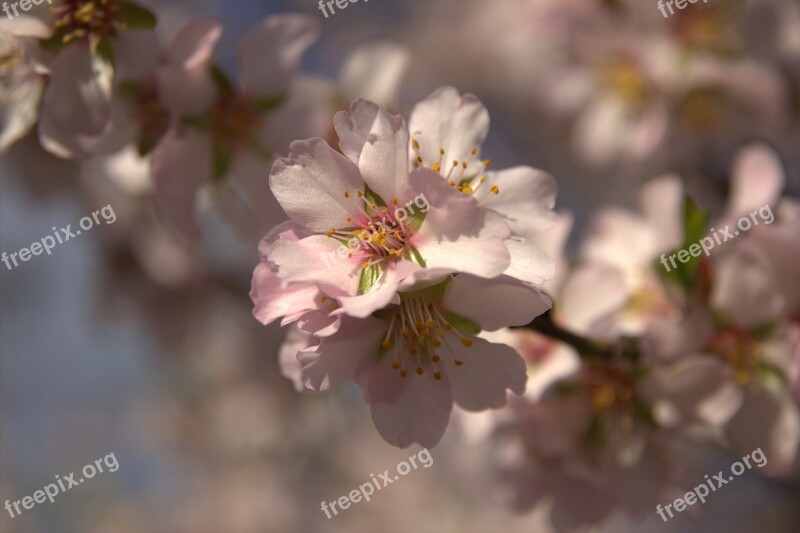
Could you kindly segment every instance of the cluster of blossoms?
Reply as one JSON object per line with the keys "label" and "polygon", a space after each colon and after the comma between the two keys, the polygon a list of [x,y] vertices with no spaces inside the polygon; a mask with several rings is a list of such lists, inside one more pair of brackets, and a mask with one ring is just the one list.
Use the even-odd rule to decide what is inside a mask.
{"label": "cluster of blossoms", "polygon": [[[504,406],[508,389],[519,395],[525,390],[526,374],[522,358],[508,345],[486,341],[478,333],[527,324],[551,305],[538,288],[555,275],[555,264],[533,241],[554,222],[555,183],[549,175],[529,167],[492,171],[488,160],[480,160],[481,147],[490,126],[486,108],[472,95],[461,96],[454,88],[441,88],[415,107],[408,121],[367,100],[355,100],[349,112],[340,112],[333,118],[341,152],[319,139],[293,142],[288,157],[277,160],[270,176],[271,190],[291,220],[276,227],[260,244],[261,261],[254,273],[252,292],[256,317],[266,325],[279,318],[294,328],[281,352],[283,370],[299,390],[326,390],[353,379],[362,388],[378,430],[387,441],[403,448],[415,442],[425,446],[436,446],[447,427],[454,402],[462,408],[475,411]],[[367,231],[370,245],[349,251],[345,259],[331,266],[322,257]],[[419,196],[427,200],[429,208],[407,217],[396,216],[402,207]]]}
{"label": "cluster of blossoms", "polygon": [[[546,288],[555,298],[551,319],[532,326],[535,331],[500,331],[501,338],[515,347],[527,362],[533,385],[525,397],[512,402],[512,414],[497,423],[518,429],[496,433],[505,445],[500,468],[514,505],[524,509],[552,500],[551,519],[561,530],[569,531],[604,522],[617,508],[640,520],[702,473],[688,475],[674,444],[683,437],[715,442],[730,448],[735,456],[760,447],[769,459],[763,474],[779,477],[793,474],[800,444],[800,416],[797,369],[800,364],[800,292],[795,269],[800,253],[800,203],[782,196],[784,172],[772,148],[752,144],[741,151],[731,167],[731,194],[726,208],[714,222],[687,197],[678,176],[665,176],[649,183],[640,191],[640,213],[617,209],[604,209],[594,218],[577,266]],[[775,207],[774,221],[754,227],[713,253],[681,266],[678,272],[663,269],[658,259],[663,252],[671,252],[766,205]],[[542,246],[557,257],[569,221],[565,216],[558,231]]]}
{"label": "cluster of blossoms", "polygon": [[[450,63],[460,67],[448,79],[469,82],[516,112],[505,120],[558,125],[542,144],[592,170],[618,168],[637,177],[660,176],[641,187],[638,211],[604,207],[593,216],[574,262],[566,259],[573,214],[553,212],[557,186],[549,174],[524,165],[497,171],[481,152],[489,130],[489,112],[477,98],[443,86],[404,115],[396,113],[398,88],[411,54],[397,45],[374,42],[351,53],[337,82],[300,74],[299,63],[319,36],[318,18],[297,14],[275,14],[248,30],[236,45],[236,77],[214,59],[224,29],[216,17],[193,18],[162,47],[153,12],[129,0],[55,0],[53,9],[32,10],[13,20],[0,19],[0,153],[37,126],[41,147],[60,158],[79,160],[133,198],[115,228],[128,223],[131,246],[154,278],[173,280],[205,263],[197,256],[175,261],[177,244],[199,236],[206,206],[252,242],[262,238],[250,292],[257,321],[289,326],[277,358],[297,392],[320,392],[352,381],[361,389],[380,435],[391,445],[435,447],[460,409],[487,414],[463,417],[464,429],[491,428],[483,436],[498,452],[503,486],[517,509],[549,504],[552,521],[562,532],[596,526],[620,509],[640,519],[689,483],[676,443],[688,440],[725,445],[738,456],[760,448],[769,461],[760,472],[777,478],[794,474],[800,445],[800,289],[796,268],[800,255],[800,204],[786,193],[800,165],[800,72],[799,7],[784,1],[697,3],[665,20],[653,4],[636,0],[534,0],[483,2],[457,12],[445,2],[428,7],[465,20],[442,27],[443,16],[426,16],[437,28],[419,37],[418,46],[447,51],[446,66],[437,65],[434,52],[424,57],[440,79]],[[664,270],[660,260],[767,206],[775,216],[706,254]],[[140,233],[151,203],[179,237],[169,241],[154,229]],[[463,68],[441,41],[451,42],[483,68]],[[709,175],[723,184],[727,205],[716,205]],[[152,322],[172,322],[161,308]]]}
{"label": "cluster of blossoms", "polygon": [[[289,13],[271,16],[242,35],[236,50],[239,70],[236,84],[213,57],[223,31],[220,20],[212,17],[195,18],[181,28],[166,46],[160,45],[156,16],[146,8],[125,0],[56,0],[51,10],[43,6],[13,20],[0,20],[3,79],[0,88],[3,102],[0,151],[5,151],[38,123],[40,145],[58,157],[82,161],[121,181],[124,189],[152,190],[162,218],[186,237],[198,237],[198,208],[210,203],[239,233],[257,240],[274,224],[279,210],[264,179],[276,157],[296,139],[327,135],[338,100],[365,95],[387,105],[393,104],[397,85],[409,61],[405,49],[385,43],[356,50],[346,62],[339,83],[298,74],[298,66],[305,52],[319,37],[319,24],[315,17]],[[143,167],[147,186],[130,186]]]}

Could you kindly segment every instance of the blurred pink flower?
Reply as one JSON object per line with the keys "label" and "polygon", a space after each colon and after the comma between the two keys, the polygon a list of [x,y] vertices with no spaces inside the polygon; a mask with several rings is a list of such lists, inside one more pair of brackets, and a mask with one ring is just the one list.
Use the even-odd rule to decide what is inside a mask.
{"label": "blurred pink flower", "polygon": [[[221,70],[200,68],[208,60],[219,31],[215,24],[196,23],[183,31],[174,44],[170,63],[160,68],[158,74],[164,100],[188,116],[173,124],[152,154],[152,171],[164,215],[180,230],[189,235],[196,235],[195,210],[198,192],[205,186],[213,186],[211,200],[247,235],[263,234],[275,219],[277,208],[269,193],[265,177],[276,153],[285,150],[291,140],[321,133],[326,130],[327,113],[323,103],[314,101],[313,86],[295,77],[303,53],[318,37],[318,24],[313,18],[297,14],[281,14],[269,17],[242,37],[237,48],[240,71],[240,87],[235,87]],[[200,87],[188,101],[185,97],[186,81]]]}

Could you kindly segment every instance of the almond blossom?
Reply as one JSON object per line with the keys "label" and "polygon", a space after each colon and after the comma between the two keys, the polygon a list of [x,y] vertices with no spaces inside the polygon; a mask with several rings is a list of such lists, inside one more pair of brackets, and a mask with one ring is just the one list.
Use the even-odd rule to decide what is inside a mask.
{"label": "almond blossom", "polygon": [[114,83],[116,78],[136,77],[145,73],[154,67],[158,59],[159,46],[153,30],[157,19],[148,9],[128,0],[61,0],[48,9],[36,9],[8,26],[11,33],[19,37],[40,38],[42,68],[49,74],[49,81],[43,97],[39,129],[40,141],[47,150],[62,158],[84,158],[91,154],[110,153],[122,147],[125,143],[114,134],[112,118],[121,111],[118,101],[114,99]]}
{"label": "almond blossom", "polygon": [[549,302],[534,289],[508,277],[487,280],[466,274],[460,274],[432,286],[429,274],[419,273],[419,278],[408,277],[393,302],[372,316],[361,319],[345,317],[337,333],[321,338],[318,347],[298,351],[304,385],[313,390],[327,390],[350,380],[359,383],[372,410],[372,417],[378,431],[388,443],[404,448],[416,442],[425,447],[436,446],[446,429],[454,402],[464,409],[474,411],[504,406],[507,389],[517,394],[524,393],[526,377],[524,362],[509,345],[490,343],[476,335],[482,330],[493,331],[505,326],[525,324],[549,307]]}
{"label": "almond blossom", "polygon": [[[543,282],[553,276],[552,261],[541,254],[528,262],[530,255],[512,254],[511,230],[503,218],[494,211],[481,206],[476,199],[449,186],[434,170],[421,167],[412,170],[408,155],[409,133],[404,120],[369,102],[356,101],[351,112],[337,115],[335,122],[344,155],[335,151],[321,139],[294,142],[289,157],[277,160],[270,178],[272,191],[294,225],[309,236],[296,241],[277,240],[266,257],[284,283],[325,283],[349,294],[341,300],[345,313],[363,318],[391,301],[409,263],[428,269],[468,273],[487,278],[519,272],[522,280]],[[340,252],[344,243],[350,248],[335,261],[327,260]],[[408,211],[413,204],[418,208],[410,217]]]}
{"label": "almond blossom", "polygon": [[159,82],[166,87],[165,99],[178,105],[183,99],[184,82],[195,79],[204,87],[213,82],[214,91],[203,90],[193,94],[182,111],[184,118],[173,123],[151,155],[152,170],[163,212],[177,228],[188,235],[196,235],[195,212],[197,194],[203,187],[211,186],[211,199],[247,234],[262,233],[274,223],[275,205],[261,176],[267,172],[275,154],[285,149],[290,141],[326,131],[327,116],[324,105],[313,100],[314,87],[295,77],[303,53],[317,38],[319,24],[312,18],[297,14],[280,14],[268,18],[242,37],[237,48],[241,83],[237,87],[217,66],[208,71],[200,71],[190,67],[208,60],[209,48],[216,40],[207,33],[214,29],[197,28],[186,37],[185,45],[176,47],[177,64],[183,63],[189,70],[162,68],[159,72]]}

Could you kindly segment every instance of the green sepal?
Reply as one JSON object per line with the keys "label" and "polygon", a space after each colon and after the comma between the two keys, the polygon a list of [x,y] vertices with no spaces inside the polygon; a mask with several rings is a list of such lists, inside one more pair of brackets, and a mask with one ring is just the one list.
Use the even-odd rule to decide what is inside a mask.
{"label": "green sepal", "polygon": [[426,262],[417,249],[413,247],[409,247],[408,253],[411,261],[421,267],[426,269]]}
{"label": "green sepal", "polygon": [[157,18],[153,12],[143,6],[127,1],[122,1],[120,5],[119,19],[129,28],[134,29],[153,29],[157,24]]}
{"label": "green sepal", "polygon": [[362,295],[368,292],[380,279],[384,271],[384,267],[379,263],[362,269],[359,281],[358,295]]}
{"label": "green sepal", "polygon": [[459,332],[466,336],[475,336],[481,332],[480,326],[472,320],[468,318],[450,311],[445,310],[443,314],[447,321]]}
{"label": "green sepal", "polygon": [[235,89],[233,84],[230,80],[225,72],[217,65],[209,65],[209,73],[215,86],[222,94],[229,95],[234,93]]}
{"label": "green sepal", "polygon": [[231,149],[218,143],[213,144],[212,163],[212,178],[214,182],[221,182],[227,173],[232,161],[233,153]]}
{"label": "green sepal", "polygon": [[111,44],[109,39],[103,39],[98,43],[97,52],[98,56],[106,61],[111,65],[113,69],[116,69],[116,63],[114,50]]}
{"label": "green sepal", "polygon": [[[683,210],[684,238],[681,248],[665,255],[667,264],[671,266],[670,256],[677,255],[680,251],[684,251],[688,254],[688,249],[691,245],[698,244],[705,234],[710,212],[697,206],[690,196],[686,195],[684,199]],[[676,268],[672,268],[668,271],[661,262],[660,258],[653,261],[654,268],[659,272],[662,279],[669,284],[676,285],[687,290],[694,285],[701,260],[690,255],[691,259],[687,262],[675,261]]]}
{"label": "green sepal", "polygon": [[265,98],[255,101],[255,111],[259,113],[263,113],[271,111],[276,109],[284,103],[286,98],[285,94],[282,94],[272,97]]}

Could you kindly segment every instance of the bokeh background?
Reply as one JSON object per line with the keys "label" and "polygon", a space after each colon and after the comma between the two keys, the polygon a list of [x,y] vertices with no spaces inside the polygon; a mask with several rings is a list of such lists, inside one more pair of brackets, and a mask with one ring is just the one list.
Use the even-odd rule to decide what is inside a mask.
{"label": "bokeh background", "polygon": [[[248,276],[258,259],[256,249],[212,218],[205,220],[205,242],[181,248],[155,230],[158,214],[131,206],[127,192],[88,165],[56,159],[40,148],[34,132],[3,154],[0,164],[0,251],[15,251],[111,202],[119,218],[10,271],[0,267],[0,501],[15,500],[113,451],[121,466],[12,519],[0,510],[0,531],[9,533],[256,532],[426,532],[553,531],[543,510],[518,515],[510,511],[497,484],[492,446],[474,435],[476,424],[453,424],[433,453],[433,467],[417,470],[329,521],[320,510],[321,500],[332,501],[417,451],[392,449],[374,431],[368,409],[354,385],[321,395],[298,395],[279,371],[276,354],[283,335],[277,324],[265,328],[252,318]],[[775,145],[787,167],[787,195],[800,194],[799,107],[777,105],[769,89],[747,91],[733,117],[700,132],[672,125],[667,140],[642,154],[626,151],[637,139],[606,143],[600,155],[584,151],[575,134],[587,104],[575,104],[587,90],[570,71],[593,68],[592,53],[602,54],[612,20],[583,5],[617,3],[563,1],[564,11],[543,19],[544,0],[376,0],[355,4],[325,20],[313,1],[238,0],[170,2],[146,1],[160,15],[159,30],[166,40],[192,17],[208,13],[221,17],[226,31],[216,53],[223,65],[232,64],[235,41],[248,28],[267,14],[291,10],[309,13],[322,21],[322,37],[305,56],[303,72],[336,79],[350,51],[369,41],[384,38],[409,48],[412,59],[400,91],[403,110],[444,84],[478,95],[491,111],[492,127],[485,150],[499,169],[523,163],[549,170],[559,182],[558,208],[573,212],[576,222],[571,243],[580,237],[592,212],[602,205],[631,203],[639,184],[666,171],[683,172],[690,190],[714,210],[723,205],[732,153],[745,141],[757,138]],[[641,524],[619,515],[594,531],[791,532],[800,529],[800,484],[767,479],[748,473],[689,511],[664,524],[655,513]],[[787,82],[790,103],[797,106],[799,45],[771,45],[777,34],[800,35],[799,19],[777,20],[771,9],[797,3],[787,0],[756,10],[742,2],[708,31],[735,35],[744,56]],[[678,442],[687,463],[711,475],[737,459],[711,446]],[[670,118],[680,117],[686,106],[713,106],[714,117],[728,110],[716,97],[702,99],[684,87],[682,95],[659,93]],[[641,0],[641,34],[668,30],[653,0]],[[645,48],[644,37],[619,33],[620,47]],[[631,133],[624,128],[608,126],[606,136],[613,140]],[[753,87],[766,81],[756,70],[743,76]],[[558,25],[573,17],[583,18],[559,35]]]}

